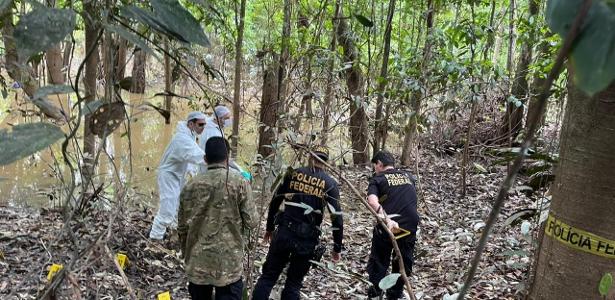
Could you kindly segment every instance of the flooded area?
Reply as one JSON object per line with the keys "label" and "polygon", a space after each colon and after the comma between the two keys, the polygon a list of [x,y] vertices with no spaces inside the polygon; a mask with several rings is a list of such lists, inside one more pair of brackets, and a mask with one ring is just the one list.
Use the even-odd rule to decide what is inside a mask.
{"label": "flooded area", "polygon": [[[185,100],[174,100],[171,124],[165,124],[165,120],[158,112],[142,104],[146,102],[158,105],[164,101],[162,97],[123,93],[123,100],[127,103],[126,107],[131,123],[125,122],[107,138],[106,145],[96,169],[96,181],[103,184],[105,193],[113,193],[114,181],[119,178],[142,201],[149,205],[157,205],[157,195],[156,171],[160,158],[173,135],[177,122],[184,119],[188,112],[194,110],[196,104]],[[52,207],[60,205],[60,189],[68,183],[71,175],[62,158],[61,139],[50,147],[35,154],[5,166],[0,166],[0,205],[19,207]],[[0,129],[6,129],[18,124],[38,122],[40,118],[24,112],[24,108],[35,110],[33,104],[17,105],[19,100],[12,92],[7,99],[0,99]],[[247,130],[244,142],[240,148],[239,163],[247,161],[243,157],[250,159],[254,152],[256,141],[247,137],[254,136],[254,130]],[[64,99],[58,99],[64,108],[71,102],[64,94]],[[77,138],[82,144],[83,128],[78,129]],[[66,134],[70,128],[65,124],[62,128]],[[101,146],[101,140],[97,138],[97,146]],[[72,151],[77,150],[73,144]]]}

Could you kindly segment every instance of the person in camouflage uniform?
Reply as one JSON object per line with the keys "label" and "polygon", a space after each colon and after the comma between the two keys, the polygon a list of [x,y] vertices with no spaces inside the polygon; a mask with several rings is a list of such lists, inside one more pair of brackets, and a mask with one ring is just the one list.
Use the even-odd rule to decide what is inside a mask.
{"label": "person in camouflage uniform", "polygon": [[208,171],[193,178],[182,190],[180,197],[179,222],[178,230],[180,241],[180,246],[185,258],[185,269],[189,282],[188,288],[192,299],[212,299],[212,292],[215,287],[215,299],[241,299],[243,288],[242,282],[244,247],[250,230],[257,226],[256,210],[250,185],[238,172],[228,172],[228,142],[221,137],[212,137],[207,141],[205,159],[208,165]]}

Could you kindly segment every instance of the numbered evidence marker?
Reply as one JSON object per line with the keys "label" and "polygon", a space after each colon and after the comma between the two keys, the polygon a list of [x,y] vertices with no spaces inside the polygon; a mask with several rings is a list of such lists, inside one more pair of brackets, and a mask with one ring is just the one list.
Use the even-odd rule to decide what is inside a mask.
{"label": "numbered evidence marker", "polygon": [[170,292],[168,291],[166,292],[164,292],[157,295],[157,300],[171,300]]}
{"label": "numbered evidence marker", "polygon": [[63,268],[63,265],[61,264],[53,264],[49,267],[49,271],[47,276],[47,280],[50,281],[51,281],[54,276]]}
{"label": "numbered evidence marker", "polygon": [[122,269],[126,269],[125,268],[128,263],[128,259],[126,255],[121,253],[117,253],[116,255],[116,259],[118,263]]}

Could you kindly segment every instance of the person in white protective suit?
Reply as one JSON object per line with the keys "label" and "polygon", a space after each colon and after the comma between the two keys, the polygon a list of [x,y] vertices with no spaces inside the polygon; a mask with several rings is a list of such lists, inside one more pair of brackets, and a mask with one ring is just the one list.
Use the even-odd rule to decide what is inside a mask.
{"label": "person in white protective suit", "polygon": [[[223,129],[232,126],[232,113],[225,105],[219,105],[214,108],[214,115],[210,118],[207,119],[207,123],[204,130],[199,139],[199,145],[202,150],[205,151],[205,145],[208,139],[212,137],[223,137]],[[229,164],[230,170],[235,170],[237,171],[248,180],[251,180],[251,174],[240,167],[235,161],[229,160]],[[198,173],[205,173],[207,169],[206,165],[198,165]]]}
{"label": "person in white protective suit", "polygon": [[203,113],[194,111],[188,114],[187,120],[178,122],[175,133],[170,143],[167,147],[163,155],[158,168],[158,182],[160,198],[160,204],[158,212],[154,219],[149,236],[152,239],[160,240],[164,238],[167,227],[176,226],[177,222],[176,220],[179,206],[179,197],[181,189],[185,182],[185,177],[189,163],[197,165],[205,165],[204,152],[199,146],[196,141],[196,136],[203,132],[207,117]]}

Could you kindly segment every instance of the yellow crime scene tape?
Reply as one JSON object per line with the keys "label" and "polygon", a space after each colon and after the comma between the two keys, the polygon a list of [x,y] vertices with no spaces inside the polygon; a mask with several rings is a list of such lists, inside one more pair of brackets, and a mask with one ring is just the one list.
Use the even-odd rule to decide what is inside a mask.
{"label": "yellow crime scene tape", "polygon": [[549,214],[545,228],[545,234],[550,237],[576,250],[585,252],[611,259],[615,259],[615,241],[604,238],[583,230],[573,227],[558,220],[551,214]]}
{"label": "yellow crime scene tape", "polygon": [[164,292],[157,295],[157,300],[171,300],[170,292],[168,291],[166,292]]}
{"label": "yellow crime scene tape", "polygon": [[398,227],[398,228],[402,233],[395,235],[394,235],[396,240],[411,234],[411,231],[409,230],[404,229],[400,227]]}

